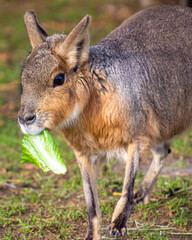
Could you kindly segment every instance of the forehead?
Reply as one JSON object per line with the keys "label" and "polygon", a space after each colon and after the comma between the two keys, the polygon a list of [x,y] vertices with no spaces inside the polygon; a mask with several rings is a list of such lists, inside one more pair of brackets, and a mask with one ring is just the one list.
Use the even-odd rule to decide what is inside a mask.
{"label": "forehead", "polygon": [[35,51],[30,54],[29,55],[25,61],[21,76],[21,82],[24,83],[29,83],[38,81],[44,82],[49,79],[53,71],[57,69],[59,65],[59,60],[50,50],[42,48],[39,49]]}

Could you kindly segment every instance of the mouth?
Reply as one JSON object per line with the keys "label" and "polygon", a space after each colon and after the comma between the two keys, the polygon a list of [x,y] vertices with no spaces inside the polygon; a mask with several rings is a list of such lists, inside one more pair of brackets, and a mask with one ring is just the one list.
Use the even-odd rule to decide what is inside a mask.
{"label": "mouth", "polygon": [[37,135],[41,133],[41,132],[45,130],[45,128],[43,127],[37,126],[37,124],[28,125],[24,123],[25,124],[21,124],[18,119],[18,122],[20,126],[21,130],[24,134]]}
{"label": "mouth", "polygon": [[24,134],[37,135],[44,131],[46,129],[50,131],[51,130],[53,130],[54,126],[51,121],[51,116],[44,112],[45,113],[39,112],[34,113],[36,114],[26,114],[23,116],[22,114],[18,114],[18,122],[21,129],[21,130]]}

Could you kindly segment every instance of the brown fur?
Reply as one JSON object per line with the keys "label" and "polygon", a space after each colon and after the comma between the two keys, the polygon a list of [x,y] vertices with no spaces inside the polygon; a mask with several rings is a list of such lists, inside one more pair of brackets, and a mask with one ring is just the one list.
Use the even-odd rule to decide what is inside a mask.
{"label": "brown fur", "polygon": [[[68,145],[72,148],[76,157],[82,176],[85,198],[88,212],[89,222],[86,240],[101,240],[100,227],[100,214],[97,190],[98,171],[101,163],[107,158],[114,158],[122,159],[126,162],[125,175],[122,194],[115,209],[109,229],[112,236],[118,237],[126,234],[126,223],[134,206],[134,198],[133,191],[135,178],[139,164],[145,157],[148,151],[152,149],[154,158],[147,174],[135,195],[136,202],[142,201],[147,202],[154,184],[163,166],[165,158],[170,151],[165,141],[180,133],[191,125],[192,113],[192,80],[188,78],[192,76],[191,62],[192,58],[191,29],[192,15],[190,10],[177,7],[157,7],[138,13],[110,34],[97,45],[91,48],[89,46],[89,34],[90,16],[84,17],[68,36],[59,34],[48,37],[46,32],[40,27],[35,16],[32,11],[25,13],[25,22],[32,47],[32,51],[26,59],[21,76],[21,84],[23,91],[21,98],[21,106],[18,116],[19,123],[24,133],[37,134],[46,128],[51,130],[59,128]],[[63,79],[61,83],[57,82],[59,76]]]}

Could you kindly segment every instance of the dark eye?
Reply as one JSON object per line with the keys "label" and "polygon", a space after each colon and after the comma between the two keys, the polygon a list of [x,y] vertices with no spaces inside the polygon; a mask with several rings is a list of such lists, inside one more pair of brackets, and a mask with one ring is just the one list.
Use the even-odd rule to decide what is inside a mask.
{"label": "dark eye", "polygon": [[63,85],[64,81],[65,81],[65,77],[64,73],[60,73],[56,75],[53,82],[53,88],[55,88],[55,87]]}

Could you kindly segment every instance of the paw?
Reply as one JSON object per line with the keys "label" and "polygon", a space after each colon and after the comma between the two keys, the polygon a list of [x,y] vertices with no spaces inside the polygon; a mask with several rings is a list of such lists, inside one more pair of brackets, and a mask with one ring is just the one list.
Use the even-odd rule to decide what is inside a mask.
{"label": "paw", "polygon": [[93,234],[90,234],[86,236],[84,240],[101,240],[101,236],[99,235],[94,235],[93,237]]}
{"label": "paw", "polygon": [[93,232],[91,228],[88,228],[88,230],[85,238],[83,239],[86,240],[93,240]]}
{"label": "paw", "polygon": [[137,204],[141,202],[143,202],[145,196],[143,191],[139,189],[139,190],[135,193],[134,198],[135,203],[137,203]]}
{"label": "paw", "polygon": [[134,196],[134,199],[135,203],[139,204],[140,203],[147,204],[149,202],[150,198],[150,197],[148,193],[149,192],[147,192],[142,189],[138,189]]}
{"label": "paw", "polygon": [[83,239],[86,240],[93,240],[93,235],[91,234],[87,234],[87,236]]}
{"label": "paw", "polygon": [[93,240],[93,237],[87,236],[83,239],[86,240]]}
{"label": "paw", "polygon": [[111,223],[107,228],[107,229],[110,233],[111,237],[113,237],[117,238],[121,236],[126,236],[127,234],[127,230],[126,225],[121,225],[113,223]]}
{"label": "paw", "polygon": [[95,216],[89,224],[86,236],[84,240],[100,240],[101,238],[101,236],[100,229],[101,231],[100,222],[101,221],[99,216]]}

